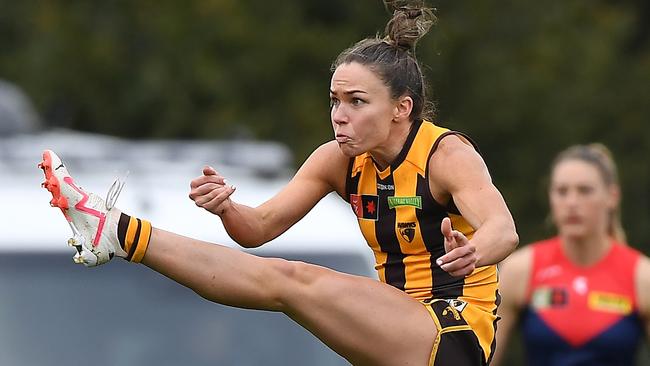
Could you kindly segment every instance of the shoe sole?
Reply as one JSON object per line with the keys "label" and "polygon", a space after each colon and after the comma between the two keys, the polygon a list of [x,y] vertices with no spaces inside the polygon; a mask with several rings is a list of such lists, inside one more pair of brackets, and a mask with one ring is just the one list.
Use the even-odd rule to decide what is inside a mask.
{"label": "shoe sole", "polygon": [[58,207],[63,211],[65,216],[69,219],[65,211],[69,208],[67,198],[61,195],[60,186],[61,188],[60,182],[53,172],[53,165],[56,164],[57,168],[63,166],[61,161],[51,150],[45,150],[42,156],[43,160],[37,166],[43,170],[45,177],[45,181],[40,185],[45,188],[51,193],[53,197],[49,204],[53,207]]}

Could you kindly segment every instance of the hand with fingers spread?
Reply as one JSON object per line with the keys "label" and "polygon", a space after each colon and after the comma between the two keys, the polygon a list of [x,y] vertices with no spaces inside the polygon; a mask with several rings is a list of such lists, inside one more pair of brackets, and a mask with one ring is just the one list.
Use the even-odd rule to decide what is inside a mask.
{"label": "hand with fingers spread", "polygon": [[437,264],[445,271],[451,275],[457,277],[466,276],[472,273],[476,266],[477,259],[475,246],[471,243],[463,233],[452,229],[451,220],[447,217],[442,220],[441,227],[441,231],[444,237],[444,246],[446,254],[437,259]]}
{"label": "hand with fingers spread", "polygon": [[193,200],[198,207],[201,207],[214,214],[221,215],[230,207],[232,203],[230,197],[236,188],[232,185],[228,185],[226,179],[222,176],[213,168],[209,166],[205,166],[202,171],[202,175],[192,180],[190,184],[190,189],[189,198]]}

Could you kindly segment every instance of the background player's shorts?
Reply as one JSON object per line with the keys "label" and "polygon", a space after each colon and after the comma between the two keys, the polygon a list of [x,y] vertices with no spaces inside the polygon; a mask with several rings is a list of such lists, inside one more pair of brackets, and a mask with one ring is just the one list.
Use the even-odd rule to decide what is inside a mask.
{"label": "background player's shorts", "polygon": [[[490,341],[486,344],[493,344],[494,338],[496,316],[462,300],[454,299],[434,299],[422,301],[435,322],[438,332],[433,347],[429,366],[486,366],[491,350],[485,352],[479,339],[480,335],[487,336],[491,338],[483,341]],[[488,332],[478,331],[477,327],[489,327]],[[483,314],[480,318],[476,317],[477,311]],[[480,320],[477,324],[471,320]]]}

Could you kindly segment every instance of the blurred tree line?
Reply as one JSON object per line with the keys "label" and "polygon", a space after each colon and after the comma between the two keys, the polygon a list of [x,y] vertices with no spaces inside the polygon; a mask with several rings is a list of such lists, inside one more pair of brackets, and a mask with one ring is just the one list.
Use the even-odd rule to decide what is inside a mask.
{"label": "blurred tree line", "polygon": [[[249,138],[277,140],[292,147],[298,165],[314,147],[332,137],[328,109],[329,65],[341,50],[362,38],[382,31],[388,17],[381,1],[224,0],[148,1],[0,1],[0,76],[19,85],[33,98],[47,126],[70,128],[135,138]],[[418,56],[423,63],[438,110],[437,123],[469,134],[478,142],[498,187],[502,190],[517,221],[523,244],[553,233],[547,221],[546,185],[550,161],[558,151],[573,143],[603,142],[612,149],[620,168],[624,192],[623,215],[630,242],[650,255],[650,232],[644,225],[650,218],[648,154],[650,150],[650,133],[646,125],[650,115],[650,2],[642,0],[559,1],[547,2],[490,0],[475,2],[431,0],[430,5],[437,8],[438,24],[418,45]]]}

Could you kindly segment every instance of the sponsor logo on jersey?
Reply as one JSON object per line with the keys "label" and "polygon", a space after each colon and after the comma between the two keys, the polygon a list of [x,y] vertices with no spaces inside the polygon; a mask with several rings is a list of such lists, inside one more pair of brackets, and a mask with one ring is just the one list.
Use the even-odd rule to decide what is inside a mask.
{"label": "sponsor logo on jersey", "polygon": [[546,287],[542,287],[535,290],[532,295],[532,301],[531,301],[533,308],[538,309],[561,307],[568,305],[568,293],[566,289],[561,287],[555,288]]}
{"label": "sponsor logo on jersey", "polygon": [[399,206],[412,206],[421,209],[422,207],[422,203],[421,196],[401,197],[389,196],[388,199],[389,208],[392,209]]}
{"label": "sponsor logo on jersey", "polygon": [[586,277],[582,276],[577,276],[572,282],[572,286],[574,291],[578,294],[582,296],[583,296],[587,293],[588,289],[588,282]]}
{"label": "sponsor logo on jersey", "polygon": [[390,184],[386,185],[386,184],[377,183],[377,190],[384,191],[393,191],[395,190],[394,185]]}
{"label": "sponsor logo on jersey", "polygon": [[397,222],[397,227],[401,236],[407,241],[410,243],[414,239],[415,235],[416,222],[399,222],[398,224]]}
{"label": "sponsor logo on jersey", "polygon": [[590,309],[599,311],[619,314],[624,315],[630,314],[632,311],[632,302],[629,297],[618,294],[593,291],[588,294],[588,305]]}
{"label": "sponsor logo on jersey", "polygon": [[372,220],[377,221],[378,219],[378,210],[379,200],[377,195],[366,195],[350,194],[350,204],[356,216],[360,219]]}

